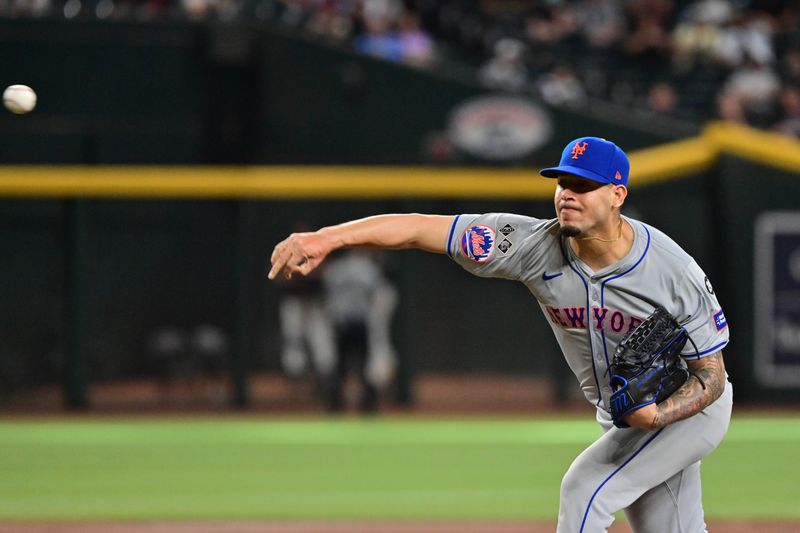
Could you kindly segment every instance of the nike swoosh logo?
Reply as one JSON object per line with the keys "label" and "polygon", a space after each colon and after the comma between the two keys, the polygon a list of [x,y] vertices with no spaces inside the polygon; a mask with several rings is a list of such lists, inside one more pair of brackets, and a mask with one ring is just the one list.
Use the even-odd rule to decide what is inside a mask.
{"label": "nike swoosh logo", "polygon": [[562,273],[552,274],[548,274],[545,272],[543,272],[542,277],[543,280],[546,281],[556,278],[564,274]]}

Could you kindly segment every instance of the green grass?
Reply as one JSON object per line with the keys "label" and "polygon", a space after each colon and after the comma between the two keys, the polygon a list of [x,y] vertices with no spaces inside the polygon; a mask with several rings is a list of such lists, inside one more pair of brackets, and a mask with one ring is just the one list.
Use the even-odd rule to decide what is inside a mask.
{"label": "green grass", "polygon": [[[555,519],[560,479],[570,462],[600,432],[592,421],[370,420],[272,421],[221,419],[123,419],[0,421],[0,520],[207,519]],[[736,418],[723,445],[704,462],[704,502],[710,518],[799,518],[800,512],[796,502],[800,463],[795,457],[800,446],[800,418]]]}

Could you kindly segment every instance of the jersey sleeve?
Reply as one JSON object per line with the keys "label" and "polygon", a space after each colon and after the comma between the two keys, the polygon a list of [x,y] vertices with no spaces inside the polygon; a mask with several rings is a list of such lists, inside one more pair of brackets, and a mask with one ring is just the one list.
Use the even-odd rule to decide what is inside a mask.
{"label": "jersey sleeve", "polygon": [[709,355],[723,348],[729,342],[729,333],[727,321],[710,282],[708,278],[698,264],[693,259],[684,272],[685,280],[676,291],[676,295],[686,314],[679,315],[678,318],[686,329],[693,343],[689,341],[684,348],[682,355],[687,358],[697,358]]}
{"label": "jersey sleeve", "polygon": [[521,280],[526,270],[525,266],[536,243],[531,241],[536,223],[544,221],[525,216],[501,213],[480,214],[463,214],[455,217],[449,232],[446,252],[456,262],[468,271],[478,276],[516,280]]}

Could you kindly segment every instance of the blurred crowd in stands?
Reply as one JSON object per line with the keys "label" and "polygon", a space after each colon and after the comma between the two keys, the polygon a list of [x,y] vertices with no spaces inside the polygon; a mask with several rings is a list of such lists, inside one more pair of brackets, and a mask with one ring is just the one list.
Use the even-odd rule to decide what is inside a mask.
{"label": "blurred crowd in stands", "polygon": [[534,95],[553,105],[583,106],[596,99],[614,102],[633,110],[700,123],[717,117],[800,137],[800,1],[777,0],[0,0],[0,15],[7,17],[59,14],[69,18],[90,14],[100,19],[182,17],[199,20],[207,19],[269,21],[364,53],[420,68],[436,69],[444,62],[471,65],[482,83],[493,89]]}

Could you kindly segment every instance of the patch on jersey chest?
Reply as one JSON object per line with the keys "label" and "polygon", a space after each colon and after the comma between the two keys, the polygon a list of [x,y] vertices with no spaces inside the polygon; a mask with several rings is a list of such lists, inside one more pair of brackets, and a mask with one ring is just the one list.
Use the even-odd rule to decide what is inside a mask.
{"label": "patch on jersey chest", "polygon": [[723,311],[719,310],[718,312],[713,315],[714,324],[717,331],[720,331],[726,327],[727,327],[727,323],[726,318]]}
{"label": "patch on jersey chest", "polygon": [[518,232],[516,226],[508,223],[499,228],[498,243],[496,248],[501,256],[508,256],[513,255],[517,248],[517,238]]}
{"label": "patch on jersey chest", "polygon": [[469,259],[475,262],[481,263],[486,261],[490,258],[495,247],[496,239],[496,233],[493,227],[485,225],[475,225],[466,229],[462,235],[460,242],[462,253]]}
{"label": "patch on jersey chest", "polygon": [[514,245],[511,241],[507,239],[503,239],[497,246],[497,248],[501,253],[506,254],[510,253],[510,252]]}
{"label": "patch on jersey chest", "polygon": [[516,231],[516,227],[510,224],[506,224],[498,230],[500,233],[507,237]]}

